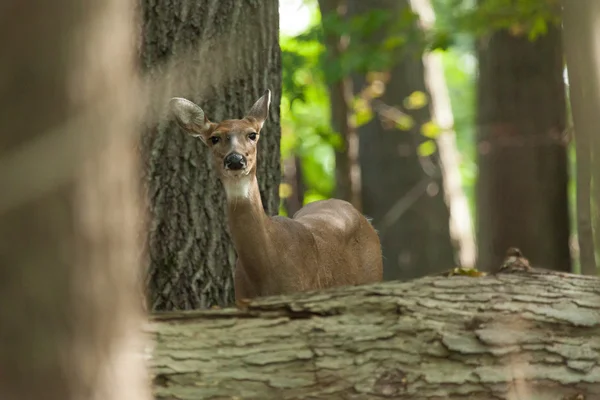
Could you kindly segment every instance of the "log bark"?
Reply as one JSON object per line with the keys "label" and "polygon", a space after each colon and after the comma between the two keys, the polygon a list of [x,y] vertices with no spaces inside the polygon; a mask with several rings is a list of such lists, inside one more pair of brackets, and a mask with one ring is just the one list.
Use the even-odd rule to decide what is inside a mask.
{"label": "log bark", "polygon": [[156,341],[151,359],[154,381],[154,393],[157,399],[328,399],[486,399],[533,399],[556,400],[580,394],[586,399],[600,399],[600,279],[541,270],[528,273],[502,274],[477,278],[464,276],[424,278],[407,283],[387,282],[373,285],[260,299],[248,303],[243,308],[158,314],[146,328]]}

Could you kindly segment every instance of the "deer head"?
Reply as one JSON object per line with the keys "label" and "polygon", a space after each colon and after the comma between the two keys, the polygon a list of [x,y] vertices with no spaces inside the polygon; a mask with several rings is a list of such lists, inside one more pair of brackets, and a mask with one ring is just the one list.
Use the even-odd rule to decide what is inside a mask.
{"label": "deer head", "polygon": [[271,90],[266,90],[263,96],[258,99],[242,119],[230,119],[217,123],[210,121],[200,107],[194,103],[184,98],[172,98],[169,103],[171,111],[180,127],[192,136],[200,138],[209,148],[212,155],[214,166],[224,186],[229,197],[247,197],[249,186],[256,173],[257,145],[260,136],[260,132],[267,118],[271,99]]}

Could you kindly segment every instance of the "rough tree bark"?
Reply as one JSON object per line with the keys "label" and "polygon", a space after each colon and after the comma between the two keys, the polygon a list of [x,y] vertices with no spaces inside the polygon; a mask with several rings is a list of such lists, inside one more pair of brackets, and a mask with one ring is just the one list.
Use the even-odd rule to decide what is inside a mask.
{"label": "rough tree bark", "polygon": [[454,399],[485,400],[494,399],[563,400],[565,395],[583,394],[586,400],[600,397],[600,281],[596,278],[539,270],[528,274],[504,274],[479,278],[463,277],[429,277],[406,283],[393,282],[256,300],[239,309],[157,315],[146,330],[156,339],[151,364],[154,377],[154,395],[159,399],[197,400],[202,399],[355,399]]}
{"label": "rough tree bark", "polygon": [[[449,210],[445,200],[445,194],[438,153],[420,161],[416,146],[424,139],[420,134],[421,125],[431,120],[430,110],[425,107],[418,110],[405,110],[415,121],[415,126],[408,132],[393,128],[387,130],[381,118],[374,118],[368,123],[358,128],[363,213],[373,218],[373,223],[380,234],[384,258],[384,279],[410,279],[426,275],[454,265],[454,249],[451,241],[449,223]],[[410,43],[398,50],[397,58],[398,62],[390,68],[390,79],[380,100],[387,105],[399,107],[411,93],[418,91],[428,93],[425,83],[424,67],[419,50]],[[349,0],[349,18],[376,9],[382,9],[392,14],[399,15],[410,6],[408,0]],[[354,80],[354,90],[358,92],[365,86],[365,76],[357,76]],[[384,35],[387,27],[383,26],[379,35]],[[419,28],[416,23],[413,27],[417,35]],[[385,40],[380,36],[376,36],[373,40]],[[394,23],[398,18],[392,18],[389,23]]]}
{"label": "rough tree bark", "polygon": [[[569,78],[569,92],[575,132],[577,167],[577,219],[579,250],[582,273],[595,276],[598,272],[595,256],[595,246],[600,252],[600,213],[593,214],[591,204],[592,199],[591,182],[594,174],[594,198],[596,209],[600,212],[600,172],[600,135],[598,131],[600,124],[600,60],[597,21],[600,16],[600,1],[564,1],[564,36]],[[593,220],[597,225],[592,229]],[[594,243],[594,235],[596,239],[596,247]]]}
{"label": "rough tree bark", "polygon": [[138,328],[141,321],[137,283],[138,273],[136,233],[140,219],[136,199],[138,183],[133,119],[136,115],[137,83],[134,78],[133,5],[129,1],[62,0],[32,3],[14,0],[2,3],[0,14],[0,44],[4,52],[0,71],[0,188],[0,332],[0,399],[82,400],[121,399],[142,400],[150,397],[145,366],[139,355],[142,337]]}
{"label": "rough tree bark", "polygon": [[476,185],[478,261],[480,269],[486,269],[501,262],[507,248],[513,246],[519,247],[530,256],[532,263],[556,270],[570,271],[571,265],[567,190],[568,176],[566,145],[564,138],[566,118],[565,89],[563,79],[563,56],[560,30],[552,26],[545,35],[532,42],[525,37],[515,37],[505,31],[496,32],[478,41],[479,72],[478,77],[477,122],[479,177]]}
{"label": "rough tree bark", "polygon": [[[155,1],[142,0],[144,23],[141,51],[142,65],[147,74],[151,97],[155,103],[148,106],[148,130],[142,143],[146,162],[146,179],[151,225],[148,235],[150,308],[156,310],[200,308],[233,303],[232,275],[235,261],[235,252],[227,233],[222,187],[213,171],[205,146],[182,132],[164,114],[166,103],[171,96],[187,97],[201,105],[211,119],[240,118],[268,87],[273,94],[270,117],[265,126],[259,149],[258,177],[266,213],[277,214],[279,202],[280,161],[279,142],[280,132],[279,109],[281,86],[280,50],[278,40],[278,4],[277,0],[255,1],[224,0],[191,2],[182,0]],[[160,122],[151,119],[154,115],[164,117]]]}

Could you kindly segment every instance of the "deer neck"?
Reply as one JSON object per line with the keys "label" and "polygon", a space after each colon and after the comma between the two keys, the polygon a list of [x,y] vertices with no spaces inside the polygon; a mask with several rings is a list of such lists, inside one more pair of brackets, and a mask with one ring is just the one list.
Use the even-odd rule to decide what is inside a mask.
{"label": "deer neck", "polygon": [[228,219],[229,231],[234,243],[238,257],[248,275],[261,275],[263,269],[268,268],[271,243],[268,237],[271,221],[264,211],[257,180],[255,174],[251,174],[240,179],[223,181],[227,197],[228,209]]}

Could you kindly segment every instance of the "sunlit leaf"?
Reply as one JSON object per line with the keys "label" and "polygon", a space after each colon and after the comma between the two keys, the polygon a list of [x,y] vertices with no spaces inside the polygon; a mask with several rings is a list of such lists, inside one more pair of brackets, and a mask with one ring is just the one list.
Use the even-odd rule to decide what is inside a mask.
{"label": "sunlit leaf", "polygon": [[415,123],[412,117],[408,115],[404,114],[403,115],[399,117],[396,121],[396,127],[401,130],[405,131],[409,131],[410,130],[414,127]]}
{"label": "sunlit leaf", "polygon": [[422,135],[428,138],[433,139],[437,138],[441,132],[441,130],[439,126],[430,120],[429,122],[424,123],[421,127],[421,131]]}
{"label": "sunlit leaf", "polygon": [[439,31],[432,35],[430,42],[429,47],[428,47],[430,51],[439,49],[440,50],[446,50],[454,43],[454,39],[450,33],[443,31]]}
{"label": "sunlit leaf", "polygon": [[374,71],[370,71],[367,75],[367,82],[372,83],[375,81],[380,81],[384,82],[384,83],[388,81],[390,77],[390,73],[388,72]]}
{"label": "sunlit leaf", "polygon": [[404,101],[405,108],[410,110],[414,110],[422,108],[428,104],[427,96],[424,92],[420,91],[415,91],[408,96]]}
{"label": "sunlit leaf", "polygon": [[279,186],[279,194],[280,198],[284,199],[289,197],[292,195],[293,191],[292,186],[289,184],[285,183],[281,183]]}
{"label": "sunlit leaf", "polygon": [[370,107],[368,102],[364,98],[358,97],[357,96],[354,100],[353,105],[354,110],[357,112]]}
{"label": "sunlit leaf", "polygon": [[369,87],[369,95],[373,98],[377,98],[381,96],[382,96],[385,91],[385,85],[382,81],[378,80],[374,81],[373,81]]}
{"label": "sunlit leaf", "polygon": [[547,33],[548,28],[546,20],[542,17],[537,17],[534,21],[532,26],[529,32],[528,38],[532,41],[536,39],[539,36],[543,35]]}
{"label": "sunlit leaf", "polygon": [[437,147],[435,142],[432,140],[427,140],[419,145],[417,149],[417,151],[418,155],[422,157],[426,157],[430,156],[435,153]]}
{"label": "sunlit leaf", "polygon": [[353,116],[354,124],[355,127],[359,127],[368,123],[373,117],[373,113],[371,109],[372,108],[364,108],[359,111],[355,112]]}

